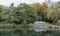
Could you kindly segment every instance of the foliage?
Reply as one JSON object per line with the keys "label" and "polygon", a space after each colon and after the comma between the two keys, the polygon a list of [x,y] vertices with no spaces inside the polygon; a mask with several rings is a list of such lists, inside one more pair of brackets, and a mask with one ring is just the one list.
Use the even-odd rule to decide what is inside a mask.
{"label": "foliage", "polygon": [[60,20],[58,20],[57,23],[60,24]]}
{"label": "foliage", "polygon": [[49,10],[49,12],[47,14],[47,18],[53,21],[53,23],[56,23],[60,18],[60,1],[50,7]]}
{"label": "foliage", "polygon": [[49,5],[45,3],[39,4],[41,3],[35,3],[31,4],[21,3],[16,7],[14,7],[14,3],[13,3],[8,7],[6,7],[2,5],[0,5],[0,22],[9,23],[22,24],[28,24],[32,23],[36,21],[43,21],[48,22],[52,23],[50,22],[55,23],[59,20],[60,20],[60,2],[58,2],[54,5],[50,6],[47,6]]}

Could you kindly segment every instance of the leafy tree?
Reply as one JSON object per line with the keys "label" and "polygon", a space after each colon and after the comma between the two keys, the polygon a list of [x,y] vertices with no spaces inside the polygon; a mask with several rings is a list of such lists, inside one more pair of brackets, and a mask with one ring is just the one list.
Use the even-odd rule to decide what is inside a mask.
{"label": "leafy tree", "polygon": [[48,12],[48,5],[45,3],[43,3],[40,8],[40,15],[42,16],[42,20],[45,21],[46,21],[45,18],[46,20],[46,15]]}
{"label": "leafy tree", "polygon": [[23,24],[32,23],[38,19],[37,16],[38,18],[36,10],[32,7],[27,5],[27,4],[24,3],[23,5],[22,3],[23,7],[19,6],[14,9],[13,11],[14,13],[13,12],[14,20],[13,18],[15,24],[16,21],[16,23]]}
{"label": "leafy tree", "polygon": [[7,21],[8,23],[12,23],[14,18],[12,17],[14,17],[13,14],[14,7],[14,3],[10,3],[12,4],[8,7],[8,16]]}
{"label": "leafy tree", "polygon": [[38,21],[40,21],[42,19],[41,16],[41,9],[40,11],[41,4],[39,3],[35,3],[28,5],[32,7],[36,9],[35,10],[37,13],[38,17]]}
{"label": "leafy tree", "polygon": [[57,2],[56,4],[52,5],[52,6],[49,10],[47,14],[47,18],[53,21],[53,23],[56,23],[58,19],[59,21],[60,17],[60,7],[59,9],[60,5],[59,3],[60,3],[60,2]]}
{"label": "leafy tree", "polygon": [[4,21],[5,20],[7,16],[5,15],[7,15],[7,11],[6,7],[3,7],[5,6],[0,5],[0,21]]}
{"label": "leafy tree", "polygon": [[57,24],[60,24],[60,20],[59,21],[58,19]]}

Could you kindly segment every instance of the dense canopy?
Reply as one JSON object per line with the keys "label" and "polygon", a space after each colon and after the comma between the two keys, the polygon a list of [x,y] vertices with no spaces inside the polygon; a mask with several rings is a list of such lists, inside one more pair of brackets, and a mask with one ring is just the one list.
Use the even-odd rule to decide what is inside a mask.
{"label": "dense canopy", "polygon": [[32,23],[36,21],[44,21],[50,23],[57,23],[58,20],[60,20],[60,0],[59,2],[55,2],[57,3],[51,6],[48,6],[48,4],[44,2],[43,4],[38,3],[28,4],[24,3],[20,3],[17,7],[14,7],[14,3],[13,3],[8,7],[6,7],[2,5],[0,5],[0,22],[6,23],[10,23],[21,24],[28,24]]}

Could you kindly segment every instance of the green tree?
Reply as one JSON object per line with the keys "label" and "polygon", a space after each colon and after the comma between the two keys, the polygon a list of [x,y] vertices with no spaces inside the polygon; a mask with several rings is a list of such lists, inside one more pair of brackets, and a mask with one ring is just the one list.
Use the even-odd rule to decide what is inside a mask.
{"label": "green tree", "polygon": [[0,6],[0,21],[4,21],[5,20],[7,16],[6,17],[7,13],[7,8],[1,5]]}
{"label": "green tree", "polygon": [[8,17],[6,21],[9,23],[12,23],[14,18],[13,14],[14,12],[13,13],[14,7],[14,3],[10,3],[12,4],[8,7],[7,11],[8,9]]}
{"label": "green tree", "polygon": [[[22,3],[23,7],[22,8],[20,4],[19,3],[20,7],[19,5],[18,7],[14,9],[14,16],[16,23],[18,20],[21,24],[34,23],[32,22],[36,21],[38,16],[37,17],[37,13],[36,10],[32,7],[24,3],[23,5]],[[21,23],[21,22],[22,22],[23,23]]]}
{"label": "green tree", "polygon": [[55,3],[57,4],[52,5],[52,8],[51,6],[47,14],[47,18],[53,21],[53,23],[54,23],[58,22],[56,21],[60,19],[60,3],[59,5],[60,2]]}

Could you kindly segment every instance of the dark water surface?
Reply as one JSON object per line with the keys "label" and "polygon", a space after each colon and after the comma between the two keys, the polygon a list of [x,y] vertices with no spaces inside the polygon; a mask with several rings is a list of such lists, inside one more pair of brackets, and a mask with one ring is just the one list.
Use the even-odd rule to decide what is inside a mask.
{"label": "dark water surface", "polygon": [[44,32],[35,32],[34,30],[24,29],[17,29],[13,31],[0,31],[0,36],[60,36],[60,32],[58,31],[54,31],[48,32],[50,31]]}

